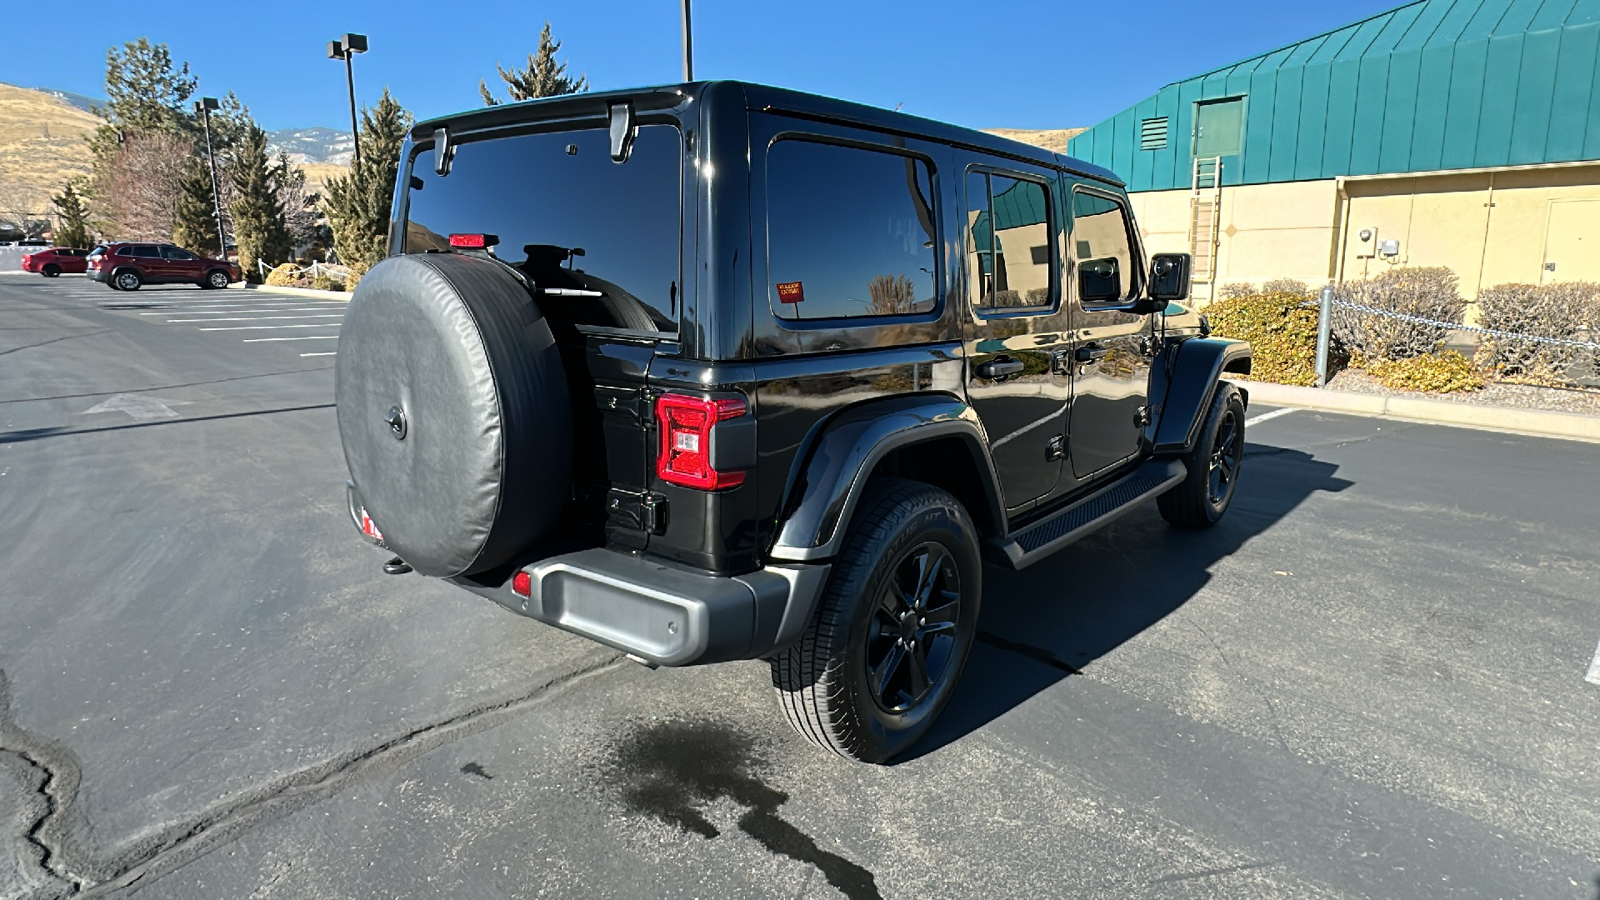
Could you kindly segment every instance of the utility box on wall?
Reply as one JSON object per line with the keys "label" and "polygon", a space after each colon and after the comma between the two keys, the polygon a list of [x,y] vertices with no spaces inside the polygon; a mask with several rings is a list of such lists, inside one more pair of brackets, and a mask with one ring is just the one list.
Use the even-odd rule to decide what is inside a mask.
{"label": "utility box on wall", "polygon": [[1356,230],[1354,234],[1355,248],[1355,257],[1368,259],[1373,258],[1377,255],[1378,241],[1378,230],[1374,227],[1367,227]]}

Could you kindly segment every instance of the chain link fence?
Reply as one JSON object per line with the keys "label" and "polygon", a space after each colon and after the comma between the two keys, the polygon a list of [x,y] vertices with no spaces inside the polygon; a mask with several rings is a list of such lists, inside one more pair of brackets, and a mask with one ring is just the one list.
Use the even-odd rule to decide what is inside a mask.
{"label": "chain link fence", "polygon": [[[1328,362],[1334,340],[1348,340],[1351,335],[1367,336],[1385,329],[1372,327],[1371,319],[1407,326],[1413,334],[1376,341],[1381,345],[1404,344],[1413,354],[1420,345],[1433,350],[1461,341],[1463,337],[1472,339],[1472,355],[1491,363],[1511,359],[1530,369],[1532,360],[1543,361],[1544,374],[1600,387],[1600,342],[1593,326],[1578,325],[1572,338],[1469,325],[1457,320],[1424,316],[1357,302],[1341,297],[1339,288],[1331,284],[1323,288],[1319,297],[1305,303],[1320,308],[1316,364],[1318,385],[1325,385],[1329,377]],[[1516,345],[1526,348],[1560,348],[1560,354],[1541,353],[1528,349],[1508,351],[1505,345]]]}

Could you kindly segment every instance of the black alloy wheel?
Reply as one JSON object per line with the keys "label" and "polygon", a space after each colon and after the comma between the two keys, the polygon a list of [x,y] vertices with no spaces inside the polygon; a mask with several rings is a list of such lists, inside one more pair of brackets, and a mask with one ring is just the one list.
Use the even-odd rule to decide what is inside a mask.
{"label": "black alloy wheel", "polygon": [[51,278],[58,277],[62,271],[58,265],[52,263],[44,266],[42,273],[44,277]]}
{"label": "black alloy wheel", "polygon": [[1212,504],[1226,505],[1235,487],[1235,478],[1243,452],[1242,430],[1240,416],[1231,408],[1226,408],[1212,445],[1208,468],[1208,498]]}
{"label": "black alloy wheel", "polygon": [[1157,498],[1158,507],[1163,517],[1176,528],[1195,530],[1212,527],[1223,517],[1236,491],[1244,455],[1245,433],[1245,407],[1239,389],[1232,384],[1220,383],[1194,446],[1183,458],[1188,474],[1185,479]]}
{"label": "black alloy wheel", "polygon": [[873,700],[887,713],[902,714],[923,700],[948,674],[956,641],[956,629],[961,603],[960,574],[950,553],[938,542],[927,542],[909,551],[895,564],[893,576],[884,586],[866,632],[865,660],[867,685]]}
{"label": "black alloy wheel", "polygon": [[799,640],[771,656],[772,679],[790,726],[809,740],[848,759],[882,764],[907,751],[928,732],[952,694],[975,638],[982,590],[982,573],[977,530],[960,502],[945,490],[920,482],[879,476],[868,485],[856,507],[813,618]]}

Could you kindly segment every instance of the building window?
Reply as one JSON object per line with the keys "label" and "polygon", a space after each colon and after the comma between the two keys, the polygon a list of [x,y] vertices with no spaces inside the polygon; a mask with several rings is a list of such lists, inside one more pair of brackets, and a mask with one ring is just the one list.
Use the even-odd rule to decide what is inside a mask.
{"label": "building window", "polygon": [[1151,151],[1164,149],[1168,146],[1169,124],[1168,117],[1163,116],[1142,120],[1140,134],[1140,150]]}
{"label": "building window", "polygon": [[771,306],[777,316],[787,320],[850,318],[928,313],[935,308],[936,234],[931,171],[923,160],[894,153],[801,140],[782,140],[772,146],[767,159],[767,227]]}

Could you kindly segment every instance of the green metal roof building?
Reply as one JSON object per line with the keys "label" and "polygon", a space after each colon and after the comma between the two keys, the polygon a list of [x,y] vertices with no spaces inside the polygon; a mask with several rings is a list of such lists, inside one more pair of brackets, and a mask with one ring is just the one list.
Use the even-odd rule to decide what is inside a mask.
{"label": "green metal roof building", "polygon": [[1600,0],[1420,0],[1337,30],[1179,82],[1070,140],[1070,154],[1116,171],[1134,192],[1192,188],[1195,158],[1222,160],[1222,185],[1231,186],[1400,173],[1534,165],[1600,159]]}

